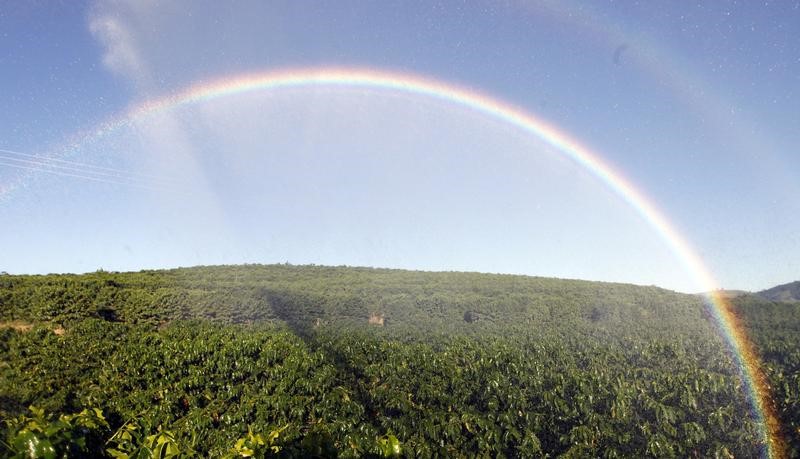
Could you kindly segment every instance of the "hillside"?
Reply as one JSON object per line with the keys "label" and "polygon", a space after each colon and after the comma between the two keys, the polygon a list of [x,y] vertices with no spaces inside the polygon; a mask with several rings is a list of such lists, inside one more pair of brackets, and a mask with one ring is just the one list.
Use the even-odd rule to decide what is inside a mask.
{"label": "hillside", "polygon": [[729,300],[747,295],[751,293],[743,290],[718,289],[711,292],[703,292],[698,295],[704,296],[708,295],[712,293],[719,297],[724,298]]}
{"label": "hillside", "polygon": [[[246,265],[119,273],[99,272],[84,275],[0,276],[0,418],[12,420],[4,445],[29,435],[20,427],[34,421],[46,425],[55,415],[72,413],[75,430],[44,429],[52,435],[85,435],[81,454],[135,453],[157,438],[188,454],[239,457],[238,446],[249,445],[266,455],[345,457],[371,455],[445,456],[499,455],[504,456],[757,456],[763,447],[737,369],[701,298],[652,287],[520,276],[316,266]],[[800,316],[776,303],[736,298],[736,313],[748,324],[761,349],[768,350],[769,374],[778,384],[800,375],[794,365]],[[797,405],[786,404],[782,412],[788,432],[800,425]],[[770,311],[782,322],[775,328]],[[100,412],[105,420],[88,419]]]}
{"label": "hillside", "polygon": [[759,292],[756,294],[771,301],[788,302],[795,302],[800,301],[800,281],[796,281],[789,283],[780,285]]}
{"label": "hillside", "polygon": [[342,326],[366,326],[370,316],[383,316],[386,329],[471,333],[475,328],[506,332],[518,328],[552,331],[561,328],[570,317],[582,324],[619,327],[635,321],[666,329],[693,325],[704,313],[699,299],[658,288],[609,283],[503,275],[451,272],[420,272],[385,269],[278,265],[208,267],[129,273],[98,272],[84,275],[0,276],[0,320],[46,321],[65,325],[91,317],[134,324],[162,325],[175,320],[200,319],[229,324],[266,322],[286,324],[298,332],[306,332],[319,325]]}

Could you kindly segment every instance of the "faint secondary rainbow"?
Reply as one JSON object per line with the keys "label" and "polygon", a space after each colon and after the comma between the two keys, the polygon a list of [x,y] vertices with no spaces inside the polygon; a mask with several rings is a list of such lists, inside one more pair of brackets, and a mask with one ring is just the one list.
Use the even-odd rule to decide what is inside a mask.
{"label": "faint secondary rainbow", "polygon": [[[660,236],[699,284],[708,292],[715,292],[719,285],[691,247],[650,200],[622,175],[600,159],[599,155],[547,122],[521,109],[475,90],[411,74],[352,68],[319,68],[315,69],[295,69],[240,75],[215,81],[197,84],[165,97],[147,101],[133,107],[121,116],[103,124],[97,129],[76,138],[70,149],[75,150],[90,140],[100,138],[132,122],[182,106],[255,91],[324,86],[337,87],[372,88],[429,97],[462,106],[508,123],[538,138],[592,173],[631,206]],[[715,320],[732,350],[743,377],[756,419],[761,423],[766,456],[785,457],[785,449],[766,378],[760,369],[759,362],[753,346],[725,299],[718,294],[712,293],[708,296]]]}

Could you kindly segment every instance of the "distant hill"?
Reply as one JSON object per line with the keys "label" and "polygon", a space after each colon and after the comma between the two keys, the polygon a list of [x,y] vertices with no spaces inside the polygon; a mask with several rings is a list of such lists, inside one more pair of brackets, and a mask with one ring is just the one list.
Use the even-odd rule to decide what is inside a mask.
{"label": "distant hill", "polygon": [[796,281],[789,283],[774,287],[758,292],[757,295],[768,300],[772,301],[787,302],[800,301],[800,281]]}
{"label": "distant hill", "polygon": [[[738,290],[720,289],[714,291],[715,294],[723,298],[730,299],[745,296],[751,293],[743,290]],[[703,293],[700,295],[705,295],[708,293]]]}
{"label": "distant hill", "polygon": [[693,329],[705,318],[705,307],[696,297],[658,288],[615,283],[459,272],[429,272],[343,267],[272,265],[200,267],[132,273],[100,272],[82,275],[0,276],[0,319],[67,324],[92,317],[114,322],[163,325],[176,320],[199,319],[228,324],[265,322],[282,323],[303,334],[319,327],[379,324],[402,335],[411,330],[419,331],[506,335],[511,332],[573,332],[578,325],[613,334],[644,326],[662,330]]}
{"label": "distant hill", "polygon": [[[743,290],[721,289],[715,290],[714,294],[723,298],[730,299],[749,297],[759,298],[765,300],[776,302],[800,302],[800,281],[795,281],[789,283],[776,286],[771,288],[756,292],[752,292]],[[709,292],[698,294],[704,296]]]}

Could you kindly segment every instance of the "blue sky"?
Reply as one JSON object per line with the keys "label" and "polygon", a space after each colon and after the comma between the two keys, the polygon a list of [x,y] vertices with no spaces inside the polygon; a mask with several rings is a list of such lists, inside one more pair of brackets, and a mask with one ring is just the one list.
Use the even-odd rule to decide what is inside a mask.
{"label": "blue sky", "polygon": [[[0,10],[0,150],[0,262],[0,270],[17,273],[92,271],[99,268],[123,270],[224,263],[275,262],[363,265],[440,270],[472,270],[652,284],[692,292],[698,284],[644,220],[592,175],[533,137],[464,107],[392,91],[321,87],[255,93],[212,100],[142,119],[88,142],[81,134],[138,103],[169,94],[199,82],[276,69],[336,66],[406,72],[478,90],[548,121],[592,149],[649,197],[692,245],[723,287],[756,290],[800,278],[800,108],[800,5],[796,2],[491,2],[239,2],[119,1],[109,2],[13,2]],[[107,177],[112,184],[85,178]]]}

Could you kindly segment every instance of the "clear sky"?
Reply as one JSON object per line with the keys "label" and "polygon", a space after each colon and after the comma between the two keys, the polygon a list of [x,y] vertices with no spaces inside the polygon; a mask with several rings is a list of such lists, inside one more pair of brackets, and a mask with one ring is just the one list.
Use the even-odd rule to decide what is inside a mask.
{"label": "clear sky", "polygon": [[596,176],[531,134],[460,104],[388,89],[318,85],[311,87],[264,90],[206,100],[121,123],[100,135],[86,135],[145,101],[173,94],[195,84],[274,70],[338,67],[410,74],[480,92],[544,120],[592,150],[653,202],[692,246],[722,287],[757,290],[800,278],[800,3],[793,1],[630,2],[626,1],[250,2],[116,0],[109,2],[6,2],[0,13],[0,270],[16,273],[80,272],[248,262],[377,266],[433,270],[470,270],[652,284],[683,291],[696,291],[697,282],[643,218]]}

